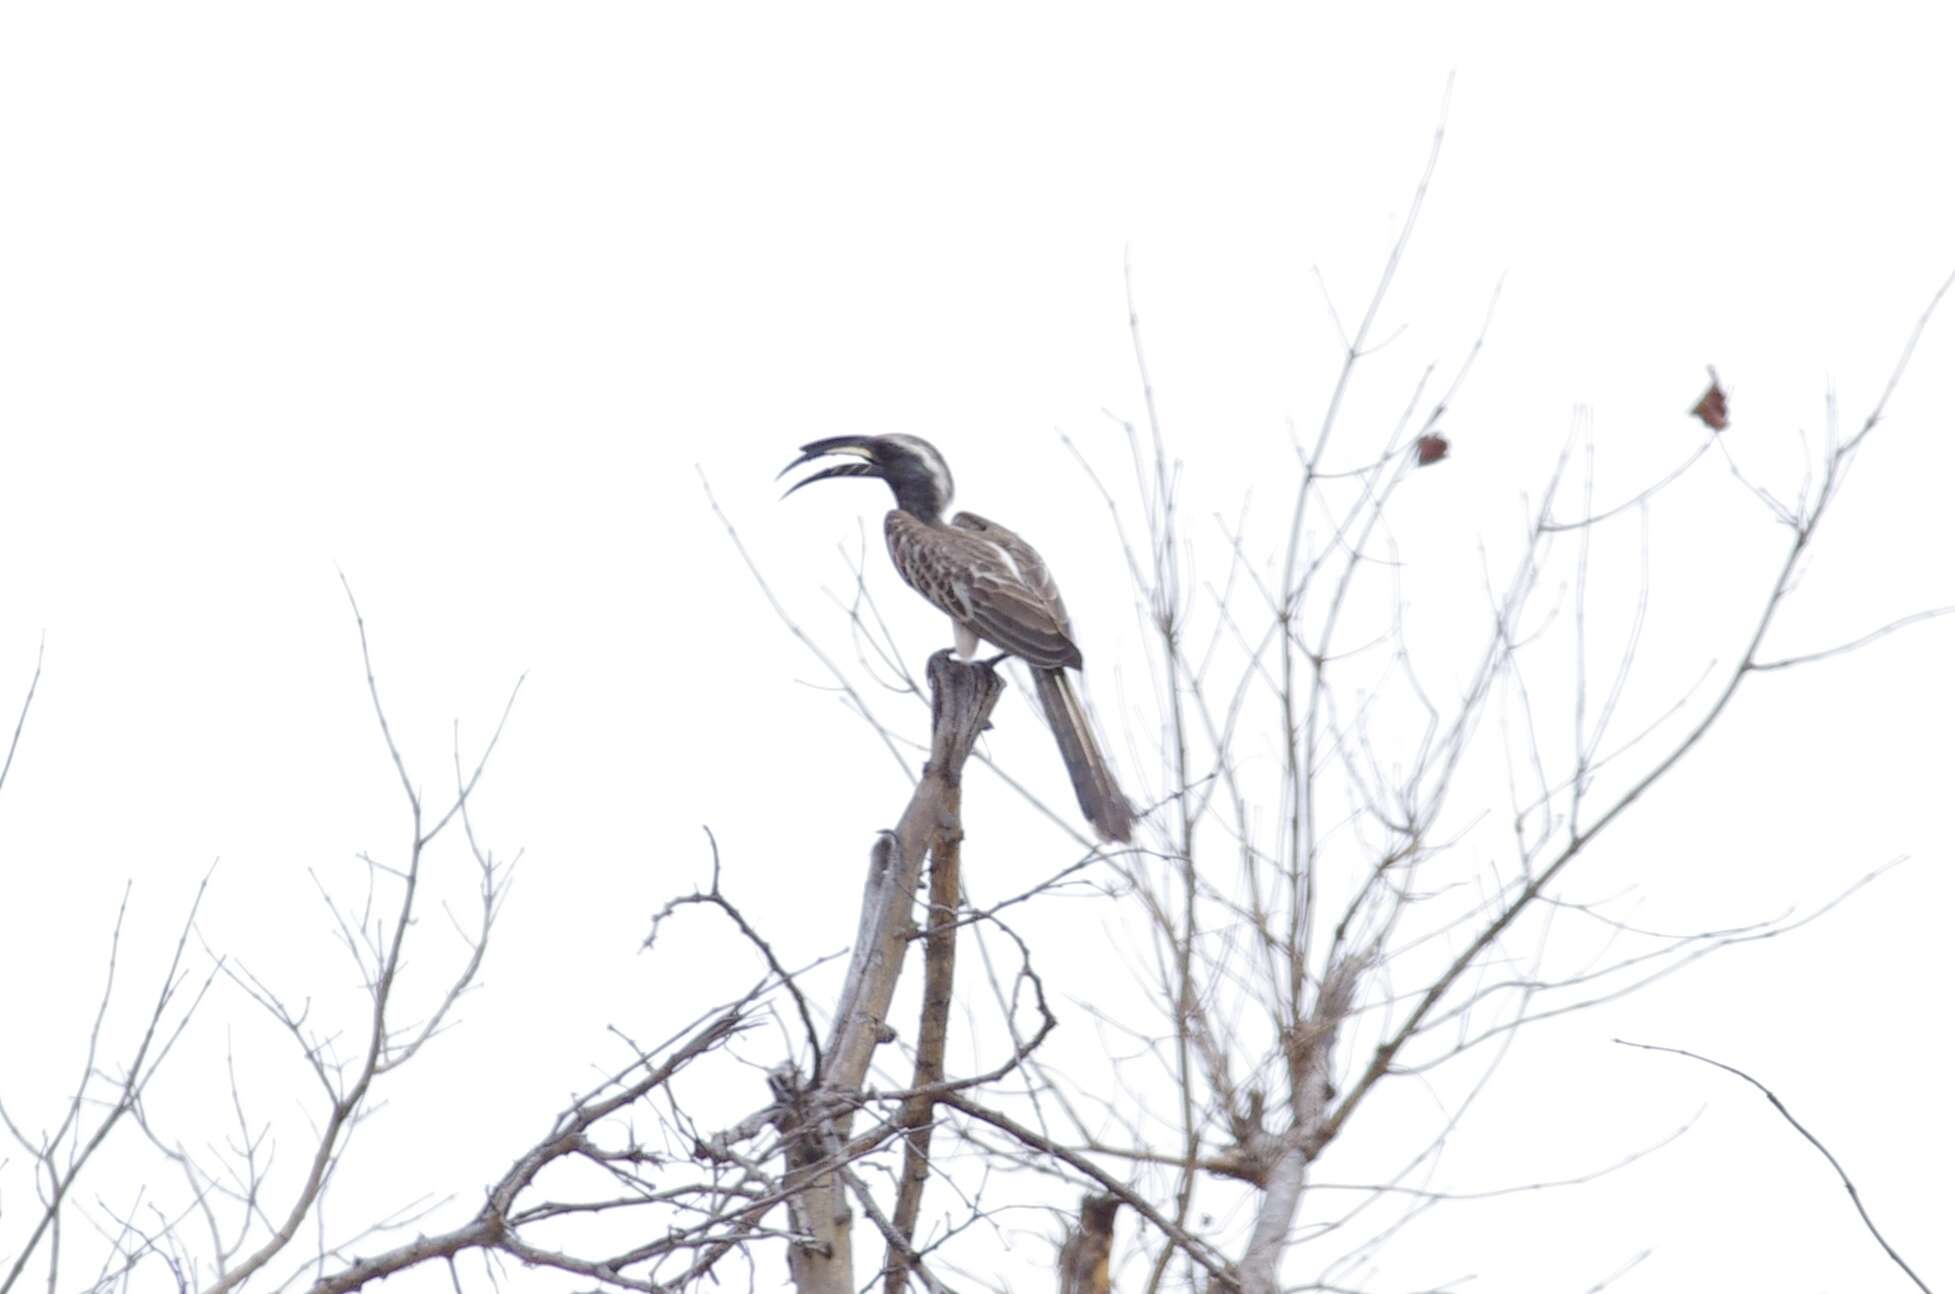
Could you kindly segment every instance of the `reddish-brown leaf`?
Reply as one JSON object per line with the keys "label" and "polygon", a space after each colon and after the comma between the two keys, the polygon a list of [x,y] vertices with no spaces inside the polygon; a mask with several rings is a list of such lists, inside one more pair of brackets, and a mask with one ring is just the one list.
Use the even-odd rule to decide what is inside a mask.
{"label": "reddish-brown leaf", "polygon": [[1710,386],[1689,412],[1716,433],[1728,427],[1729,417],[1727,395],[1720,384],[1714,368],[1709,368]]}
{"label": "reddish-brown leaf", "polygon": [[1449,451],[1449,443],[1445,437],[1437,433],[1429,433],[1418,438],[1415,447],[1418,466],[1426,466],[1446,458]]}

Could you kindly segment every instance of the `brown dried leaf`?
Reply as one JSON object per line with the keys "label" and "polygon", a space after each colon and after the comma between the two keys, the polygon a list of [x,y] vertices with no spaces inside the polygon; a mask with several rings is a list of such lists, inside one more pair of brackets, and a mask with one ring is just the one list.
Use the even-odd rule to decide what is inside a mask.
{"label": "brown dried leaf", "polygon": [[1721,386],[1714,368],[1707,368],[1710,375],[1710,385],[1690,411],[1691,415],[1697,417],[1714,432],[1720,432],[1728,426],[1729,418],[1727,395]]}

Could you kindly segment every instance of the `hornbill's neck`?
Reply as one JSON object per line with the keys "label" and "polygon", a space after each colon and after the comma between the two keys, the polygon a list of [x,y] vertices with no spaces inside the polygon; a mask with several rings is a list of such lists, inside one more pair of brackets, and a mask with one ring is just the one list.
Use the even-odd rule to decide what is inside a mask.
{"label": "hornbill's neck", "polygon": [[949,502],[930,480],[900,479],[893,477],[888,481],[899,509],[930,525],[944,525],[943,513]]}
{"label": "hornbill's neck", "polygon": [[942,526],[944,513],[950,503],[953,486],[947,466],[935,448],[919,438],[904,436],[889,436],[878,440],[876,458],[880,472],[894,495],[899,508],[927,524]]}

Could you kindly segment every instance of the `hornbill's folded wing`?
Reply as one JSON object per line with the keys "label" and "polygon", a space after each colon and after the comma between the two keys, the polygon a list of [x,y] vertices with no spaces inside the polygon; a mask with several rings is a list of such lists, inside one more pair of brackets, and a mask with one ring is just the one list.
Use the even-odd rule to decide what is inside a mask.
{"label": "hornbill's folded wing", "polygon": [[[1063,604],[1025,579],[997,536],[976,531],[964,534],[956,527],[930,526],[899,510],[886,517],[886,535],[893,560],[903,578],[941,610],[980,637],[1040,668],[1078,667],[1082,659],[1065,623]],[[1048,586],[1051,579],[1033,553],[1030,559]],[[1016,536],[1009,536],[1026,554],[1031,552]]]}
{"label": "hornbill's folded wing", "polygon": [[1041,556],[1022,538],[1004,526],[971,512],[963,511],[952,518],[951,524],[989,539],[1007,553],[1023,583],[1048,609],[1061,632],[1071,638],[1072,630],[1069,618],[1058,588]]}

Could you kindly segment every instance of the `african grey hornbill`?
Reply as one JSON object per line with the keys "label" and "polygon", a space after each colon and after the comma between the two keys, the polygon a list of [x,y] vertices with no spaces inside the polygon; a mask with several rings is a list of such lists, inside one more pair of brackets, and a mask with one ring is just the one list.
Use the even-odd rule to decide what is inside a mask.
{"label": "african grey hornbill", "polygon": [[1043,560],[1023,539],[996,523],[966,511],[944,520],[953,482],[941,454],[925,440],[907,435],[834,437],[809,443],[783,473],[820,458],[845,454],[862,460],[829,467],[793,485],[787,494],[817,480],[845,477],[873,477],[888,482],[898,506],[885,517],[886,540],[895,566],[902,579],[952,619],[959,656],[973,658],[980,639],[1022,659],[1032,669],[1041,705],[1053,730],[1085,816],[1103,838],[1124,843],[1131,838],[1133,812],[1101,752],[1066,670],[1082,668],[1082,657],[1057,588]]}

